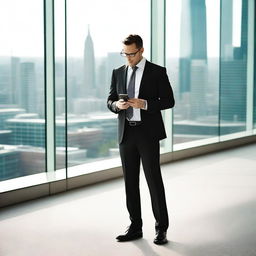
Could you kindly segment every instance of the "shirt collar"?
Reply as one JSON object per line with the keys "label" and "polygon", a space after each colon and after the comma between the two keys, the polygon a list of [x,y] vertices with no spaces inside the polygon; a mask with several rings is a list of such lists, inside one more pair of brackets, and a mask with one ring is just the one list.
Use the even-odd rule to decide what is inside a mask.
{"label": "shirt collar", "polygon": [[[144,57],[143,57],[140,62],[136,65],[138,68],[143,70],[145,66],[146,62],[146,58]],[[129,69],[132,69],[132,67],[128,66]]]}

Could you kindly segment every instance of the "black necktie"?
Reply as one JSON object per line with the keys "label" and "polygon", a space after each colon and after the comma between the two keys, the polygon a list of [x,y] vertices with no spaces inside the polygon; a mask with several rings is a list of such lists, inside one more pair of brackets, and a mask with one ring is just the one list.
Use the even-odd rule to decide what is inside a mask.
{"label": "black necktie", "polygon": [[[135,78],[136,74],[135,73],[138,67],[137,66],[133,66],[135,67],[132,67],[133,71],[131,76],[130,79],[127,90],[128,96],[130,98],[134,98],[135,96]],[[132,118],[133,114],[133,109],[134,108],[130,107],[126,110],[126,117],[130,120]]]}

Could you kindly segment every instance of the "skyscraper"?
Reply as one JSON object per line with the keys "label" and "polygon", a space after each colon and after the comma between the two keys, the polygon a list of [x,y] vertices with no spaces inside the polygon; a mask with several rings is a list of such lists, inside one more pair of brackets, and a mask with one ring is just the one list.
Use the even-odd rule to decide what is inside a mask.
{"label": "skyscraper", "polygon": [[10,95],[10,103],[13,104],[17,104],[18,102],[18,93],[20,89],[20,58],[15,57],[11,57],[11,78]]}
{"label": "skyscraper", "polygon": [[27,112],[32,113],[37,113],[37,96],[35,70],[35,64],[31,62],[24,62],[20,64],[20,87],[18,101],[19,99],[19,105],[20,107],[25,109]]}
{"label": "skyscraper", "polygon": [[94,47],[92,38],[90,32],[89,27],[88,29],[88,33],[85,41],[84,48],[84,84],[81,88],[80,94],[79,97],[84,98],[88,97],[89,96],[96,96],[96,92],[95,73],[95,62]]}
{"label": "skyscraper", "polygon": [[191,78],[190,80],[191,68],[191,60],[195,59],[196,60],[207,60],[207,46],[206,23],[206,11],[205,0],[183,0],[182,3],[181,23],[180,54],[180,75],[179,79],[180,83],[180,93],[190,91],[191,84],[190,86]]}
{"label": "skyscraper", "polygon": [[248,34],[248,0],[242,0],[242,6],[241,25],[241,33],[240,46],[234,48],[234,58],[237,59],[246,59],[247,57],[247,52]]}
{"label": "skyscraper", "polygon": [[206,9],[205,0],[182,0],[181,25],[180,51],[179,72],[179,92],[180,100],[182,101],[184,95],[189,96],[190,105],[189,118],[194,119],[206,115],[206,108],[199,107],[205,104],[205,94],[201,92],[204,90],[207,83],[207,76],[205,75],[207,71],[206,67],[207,63],[207,45],[206,22]]}
{"label": "skyscraper", "polygon": [[226,1],[221,1],[221,13],[225,15],[221,15],[221,21],[223,25],[224,26],[221,26],[222,31],[221,32],[221,42],[220,40],[221,46],[221,58],[226,60],[230,60],[233,59],[233,47],[232,43],[233,37],[233,0],[224,0]]}
{"label": "skyscraper", "polygon": [[207,58],[207,45],[206,24],[206,9],[205,0],[190,0],[191,22],[191,41],[192,45],[191,54],[191,59],[202,60],[206,60]]}
{"label": "skyscraper", "polygon": [[3,57],[1,55],[0,60],[0,104],[10,104],[10,73],[8,65],[5,64],[8,63],[9,63],[9,58]]}
{"label": "skyscraper", "polygon": [[[248,0],[242,0],[241,21],[240,46],[232,47],[232,58],[226,58],[227,54],[225,53],[226,49],[224,43],[222,43],[221,56],[220,75],[221,79],[220,96],[221,94],[220,103],[220,110],[221,115],[220,117],[222,121],[244,122],[246,118],[246,98],[247,76],[247,55],[248,33]],[[222,34],[227,41],[228,39],[226,33],[229,33],[229,37],[233,35],[228,31],[233,30],[228,24],[232,23],[232,17],[228,17],[229,11],[230,8],[225,8],[225,4],[221,14],[224,18],[222,26]],[[227,24],[227,18],[231,19]],[[229,40],[232,42],[232,36]],[[223,0],[222,2],[226,4]]]}
{"label": "skyscraper", "polygon": [[183,0],[182,3],[181,24],[180,53],[181,58],[200,59],[207,60],[207,46],[206,23],[206,9],[205,0]]}

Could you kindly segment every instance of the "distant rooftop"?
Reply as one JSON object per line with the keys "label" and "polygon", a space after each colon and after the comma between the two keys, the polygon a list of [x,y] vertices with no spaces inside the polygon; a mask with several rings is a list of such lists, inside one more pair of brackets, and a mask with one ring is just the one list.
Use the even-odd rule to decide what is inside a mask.
{"label": "distant rooftop", "polygon": [[11,133],[13,132],[10,130],[0,130],[0,135],[2,134],[6,134]]}
{"label": "distant rooftop", "polygon": [[[94,121],[107,120],[111,120],[116,119],[116,115],[115,114],[110,112],[111,113],[105,112],[102,113],[98,112],[100,113],[96,113],[83,117],[77,116],[77,117],[72,115],[69,119],[68,117],[68,124],[70,125],[78,123]],[[35,116],[35,114],[21,114],[22,115],[18,115],[18,119],[17,117],[8,119],[6,122],[10,123],[39,123],[43,124],[45,123],[45,119],[41,118],[34,118]],[[66,122],[64,117],[61,118],[63,119],[56,119],[56,124],[59,125],[65,125]],[[24,115],[24,118],[22,118],[23,116]],[[31,119],[28,118],[31,117]]]}
{"label": "distant rooftop", "polygon": [[25,111],[24,109],[18,108],[0,108],[0,113],[4,113],[7,112],[5,113],[12,112]]}
{"label": "distant rooftop", "polygon": [[[219,127],[219,123],[217,122],[199,121],[187,120],[179,120],[181,121],[176,121],[175,120],[174,125],[184,125],[199,126]],[[243,123],[245,122],[237,122],[221,121],[220,127],[240,126],[245,124]]]}

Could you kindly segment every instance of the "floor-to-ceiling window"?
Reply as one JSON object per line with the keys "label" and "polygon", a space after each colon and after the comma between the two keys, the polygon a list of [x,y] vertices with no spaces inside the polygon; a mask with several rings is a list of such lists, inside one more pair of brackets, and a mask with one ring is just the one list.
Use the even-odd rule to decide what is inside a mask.
{"label": "floor-to-ceiling window", "polygon": [[[254,125],[254,129],[256,129],[256,74],[255,76],[256,72],[256,64],[254,67],[254,96],[253,111],[253,115]],[[256,52],[255,50],[254,57],[254,63],[256,63]],[[255,35],[255,39],[256,41],[256,37]]]}
{"label": "floor-to-ceiling window", "polygon": [[189,147],[204,143],[210,143],[217,140],[218,132],[219,120],[218,116],[219,112],[219,48],[220,34],[219,30],[220,22],[220,1],[202,0],[184,0],[180,1],[172,0],[166,0],[166,64],[172,85],[174,89],[176,104],[174,108],[173,135],[174,150],[176,149]]}
{"label": "floor-to-ceiling window", "polygon": [[[2,183],[23,176],[22,183],[19,179],[12,188],[37,184],[56,180],[70,177],[100,169],[109,169],[109,163],[120,164],[117,140],[117,116],[107,109],[106,104],[112,70],[124,64],[126,60],[119,55],[122,48],[122,41],[129,33],[138,33],[144,38],[145,56],[149,61],[151,56],[158,56],[161,64],[165,63],[175,96],[176,104],[173,110],[173,124],[170,110],[164,117],[169,137],[163,144],[163,152],[194,147],[252,134],[256,126],[256,112],[255,61],[255,35],[254,0],[132,0],[128,2],[117,0],[96,1],[82,0],[8,0],[0,2],[0,180],[0,192],[4,191]],[[150,9],[154,7],[165,8],[166,14],[164,23],[164,12]],[[25,182],[31,175],[32,180],[29,184]],[[68,166],[68,177],[64,174]],[[167,57],[164,62],[164,49]],[[52,140],[48,133],[53,133]],[[155,40],[159,34],[161,39]],[[53,68],[47,69],[53,64]]]}
{"label": "floor-to-ceiling window", "polygon": [[0,42],[0,181],[11,179],[18,177],[45,172],[45,117],[44,78],[44,34],[43,1],[25,0],[9,0],[0,2],[0,33],[1,37]]}
{"label": "floor-to-ceiling window", "polygon": [[207,144],[236,137],[244,136],[241,132],[245,134],[252,134],[253,126],[253,73],[254,23],[253,12],[254,4],[252,0],[184,0],[180,1],[166,0],[166,63],[176,96],[176,105],[174,109],[173,135],[174,139],[174,150],[196,146],[202,144]]}
{"label": "floor-to-ceiling window", "polygon": [[246,130],[246,124],[247,110],[246,110],[248,82],[247,81],[248,63],[248,0],[226,0],[221,2],[221,36],[220,67],[220,135],[232,134]]}
{"label": "floor-to-ceiling window", "polygon": [[54,48],[55,64],[54,68],[55,102],[55,147],[56,161],[55,166],[56,170],[65,170],[66,166],[66,131],[67,127],[66,104],[66,98],[67,94],[66,89],[66,60],[65,56],[67,43],[66,42],[66,6],[64,0],[55,0],[54,3]]}
{"label": "floor-to-ceiling window", "polygon": [[122,40],[130,34],[140,34],[144,40],[145,52],[145,57],[150,59],[150,1],[146,0],[139,1],[133,0],[127,2],[118,0],[108,1],[94,0],[96,1],[84,0],[67,0],[67,81],[68,93],[67,97],[68,115],[67,135],[68,155],[68,167],[76,166],[78,167],[69,169],[69,174],[73,175],[79,170],[85,172],[86,167],[80,165],[84,163],[95,162],[102,160],[119,156],[117,140],[117,116],[108,110],[106,106],[106,102],[110,86],[112,70],[124,64],[125,60],[120,54],[122,47]]}

